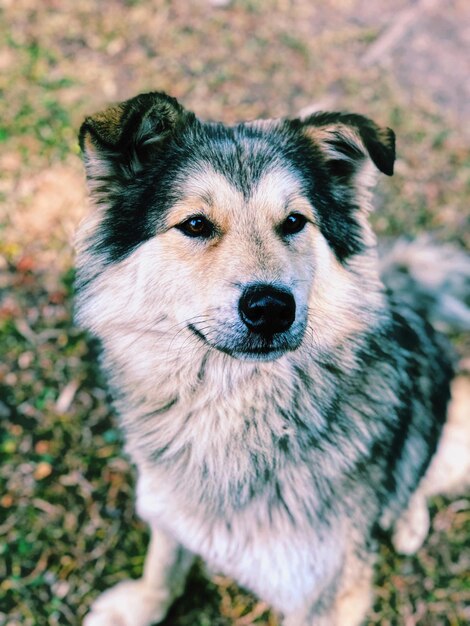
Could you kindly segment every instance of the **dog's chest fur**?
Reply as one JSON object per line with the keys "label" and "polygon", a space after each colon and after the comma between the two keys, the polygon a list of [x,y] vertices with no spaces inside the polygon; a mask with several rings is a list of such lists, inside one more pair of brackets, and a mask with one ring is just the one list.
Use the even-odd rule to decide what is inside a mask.
{"label": "dog's chest fur", "polygon": [[[255,364],[241,363],[213,354],[192,362],[191,367],[170,373],[171,363],[166,361],[167,372],[152,370],[152,385],[138,390],[134,379],[132,392],[146,401],[133,408],[126,395],[126,411],[122,411],[128,441],[127,448],[139,468],[138,509],[140,516],[166,529],[188,548],[199,554],[215,568],[229,574],[280,609],[289,610],[312,589],[320,589],[339,565],[343,547],[337,540],[347,533],[337,531],[353,498],[360,498],[364,486],[351,488],[356,470],[360,459],[368,453],[374,430],[364,427],[365,414],[343,421],[337,414],[343,407],[335,406],[333,375],[312,362],[308,368],[302,354],[283,358],[273,363]],[[128,349],[126,357],[128,372],[130,354]],[[120,371],[114,362],[112,370]],[[291,583],[296,579],[295,592]]]}
{"label": "dog's chest fur", "polygon": [[[323,584],[325,576],[324,562],[332,563],[341,552],[333,545],[331,531],[318,516],[322,514],[318,506],[321,499],[313,464],[309,467],[297,429],[301,426],[292,407],[301,408],[311,415],[317,412],[311,398],[290,373],[291,365],[287,363],[280,371],[265,372],[249,367],[250,375],[233,372],[233,379],[222,382],[211,379],[211,367],[187,401],[179,399],[149,430],[148,439],[134,440],[131,434],[129,446],[135,456],[149,455],[141,465],[138,492],[138,511],[146,519],[152,519],[179,539],[183,545],[201,555],[215,569],[227,573],[280,609],[287,610],[297,606],[311,589]],[[317,436],[317,429],[304,424],[305,443]],[[322,512],[336,527],[338,523],[329,512]],[[319,414],[312,422],[321,423]]]}
{"label": "dog's chest fur", "polygon": [[[301,497],[320,488],[323,501],[329,486],[325,481],[330,472],[328,466],[333,462],[336,466],[331,473],[338,477],[337,464],[341,462],[341,447],[359,443],[356,454],[343,455],[352,468],[356,460],[367,448],[367,441],[376,434],[360,427],[367,416],[356,416],[340,419],[346,408],[336,404],[334,377],[313,362],[308,365],[301,355],[286,357],[275,362],[259,364],[239,363],[222,355],[205,353],[200,360],[194,358],[178,371],[167,361],[160,371],[150,369],[148,377],[131,380],[132,398],[123,383],[118,391],[114,380],[115,397],[124,396],[117,403],[127,432],[128,450],[139,467],[157,469],[177,484],[186,504],[192,502],[218,515],[242,509],[255,497],[263,493],[276,504],[282,500],[283,482],[294,467]],[[329,445],[327,436],[335,431],[335,446]],[[306,465],[305,484],[298,469]],[[126,370],[130,369],[129,350],[126,355]],[[113,371],[122,370],[114,362]],[[295,485],[289,484],[289,491],[295,491]]]}
{"label": "dog's chest fur", "polygon": [[161,528],[168,531],[188,549],[201,556],[212,571],[224,573],[266,600],[274,607],[282,611],[295,610],[314,589],[319,592],[330,583],[340,567],[344,551],[342,536],[342,521],[336,520],[327,526],[318,525],[318,529],[312,528],[298,506],[302,504],[300,494],[286,493],[287,506],[282,503],[274,504],[267,493],[252,500],[245,507],[234,512],[228,517],[212,514],[203,508],[191,507],[173,495],[177,486],[169,483],[166,473],[155,470],[141,473],[137,488],[137,510],[144,519],[158,523]]}

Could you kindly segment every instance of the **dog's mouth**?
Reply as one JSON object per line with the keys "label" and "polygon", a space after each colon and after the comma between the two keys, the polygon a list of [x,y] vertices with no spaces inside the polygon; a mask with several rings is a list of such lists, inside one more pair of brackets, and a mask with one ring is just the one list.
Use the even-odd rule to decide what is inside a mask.
{"label": "dog's mouth", "polygon": [[216,350],[237,359],[244,360],[270,361],[278,359],[286,353],[293,351],[299,346],[301,338],[294,339],[286,333],[278,334],[268,337],[260,337],[252,333],[248,333],[241,341],[233,341],[229,343],[216,341],[212,341],[200,330],[192,324],[187,325],[191,332],[207,345]]}

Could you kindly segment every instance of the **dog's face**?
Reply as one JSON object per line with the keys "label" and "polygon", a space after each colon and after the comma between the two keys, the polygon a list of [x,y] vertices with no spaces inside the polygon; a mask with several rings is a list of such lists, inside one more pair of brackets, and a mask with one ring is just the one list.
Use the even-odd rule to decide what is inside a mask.
{"label": "dog's face", "polygon": [[303,196],[299,182],[286,168],[271,167],[262,172],[259,180],[234,181],[213,167],[208,160],[185,166],[178,184],[173,185],[173,193],[177,189],[178,198],[168,209],[160,230],[149,245],[152,250],[156,272],[167,275],[168,303],[165,310],[172,309],[173,317],[210,346],[234,356],[245,358],[274,358],[284,351],[295,349],[303,336],[307,319],[307,306],[313,271],[313,214],[310,206]]}
{"label": "dog's face", "polygon": [[[362,254],[370,243],[364,217],[367,181],[372,162],[385,173],[392,174],[394,155],[394,134],[357,115],[318,114],[305,120],[277,120],[248,123],[233,127],[201,122],[165,94],[145,94],[86,120],[80,133],[90,187],[97,207],[82,236],[79,276],[88,286],[88,298],[97,302],[91,308],[83,305],[85,324],[95,329],[117,325],[151,330],[161,323],[209,347],[240,359],[272,360],[299,347],[308,329],[322,314],[325,320],[334,295],[330,282],[333,277],[339,289],[351,260]],[[329,291],[331,295],[325,310],[325,293]]]}

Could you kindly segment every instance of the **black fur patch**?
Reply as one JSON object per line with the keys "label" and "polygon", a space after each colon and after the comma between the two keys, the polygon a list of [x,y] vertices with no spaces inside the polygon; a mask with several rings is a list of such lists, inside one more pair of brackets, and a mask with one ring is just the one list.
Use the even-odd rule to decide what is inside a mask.
{"label": "black fur patch", "polygon": [[[391,315],[389,324],[384,326],[379,337],[373,337],[372,344],[379,360],[382,348],[381,343],[396,346],[395,352],[387,354],[387,360],[392,362],[399,382],[397,403],[395,407],[395,420],[390,422],[394,429],[387,438],[387,444],[379,457],[385,465],[385,485],[386,501],[395,498],[398,503],[400,496],[398,489],[403,491],[416,489],[429,464],[436,449],[446,417],[448,403],[450,399],[450,382],[453,376],[453,370],[449,357],[449,347],[443,337],[437,334],[427,321],[411,309],[392,300],[390,304]],[[406,457],[408,441],[425,442],[426,453],[420,455],[420,463],[411,464]]]}

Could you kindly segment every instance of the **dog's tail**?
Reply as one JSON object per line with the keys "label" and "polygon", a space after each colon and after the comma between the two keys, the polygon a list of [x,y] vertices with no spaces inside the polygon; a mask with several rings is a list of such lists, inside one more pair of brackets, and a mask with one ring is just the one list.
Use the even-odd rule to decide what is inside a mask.
{"label": "dog's tail", "polygon": [[401,239],[381,251],[380,265],[382,280],[395,297],[419,312],[437,328],[444,331],[470,331],[470,255],[448,244],[439,244],[427,237],[421,237],[414,240]]}

